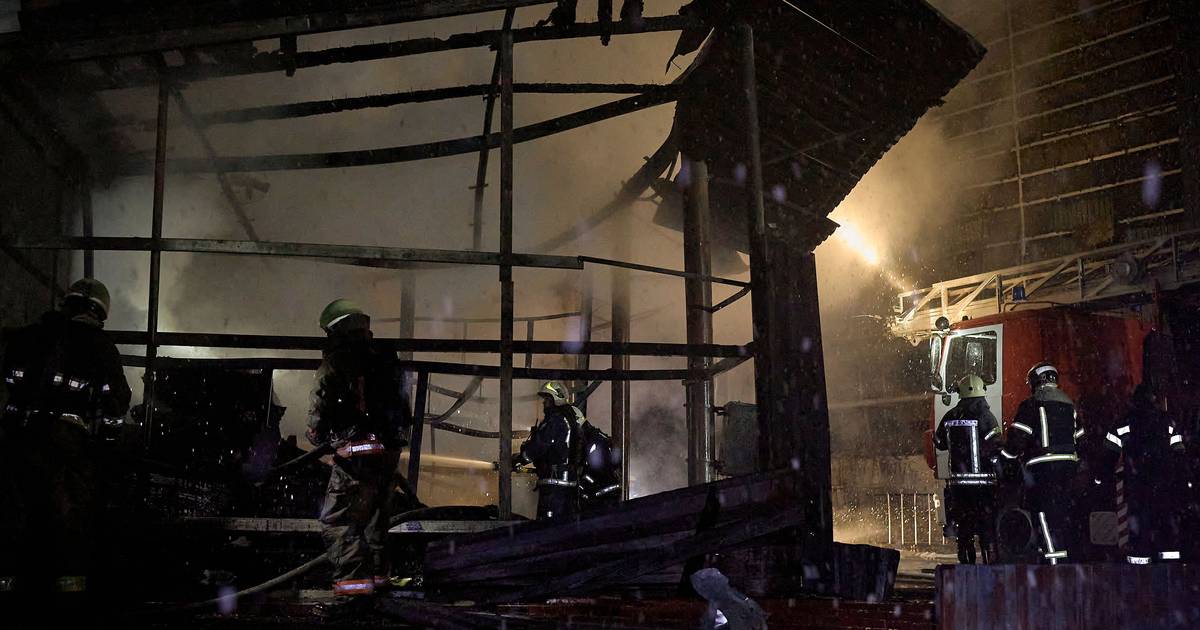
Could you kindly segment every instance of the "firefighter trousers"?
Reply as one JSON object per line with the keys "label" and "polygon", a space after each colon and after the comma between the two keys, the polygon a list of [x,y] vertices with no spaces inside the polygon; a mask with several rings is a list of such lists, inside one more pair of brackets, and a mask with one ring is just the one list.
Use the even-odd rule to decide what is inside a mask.
{"label": "firefighter trousers", "polygon": [[349,459],[335,457],[319,520],[322,525],[322,534],[333,569],[334,590],[337,595],[369,594],[373,592],[376,581],[386,579],[389,570],[385,546],[390,517],[389,507],[393,477],[399,454],[393,450],[382,453],[357,456]]}
{"label": "firefighter trousers", "polygon": [[950,521],[955,525],[958,547],[958,560],[964,564],[972,564],[976,563],[975,542],[977,537],[985,563],[992,561],[995,557],[994,543],[995,513],[995,487],[988,485],[960,485],[948,484],[945,493],[947,513]]}
{"label": "firefighter trousers", "polygon": [[578,488],[574,486],[563,486],[539,484],[537,489],[538,493],[537,520],[559,519],[576,516],[578,512]]}
{"label": "firefighter trousers", "polygon": [[1182,510],[1178,509],[1175,497],[1144,482],[1126,483],[1129,535],[1129,542],[1126,559],[1131,564],[1145,564],[1164,561],[1181,560],[1181,518]]}
{"label": "firefighter trousers", "polygon": [[1068,559],[1070,550],[1076,546],[1077,524],[1074,519],[1074,502],[1071,487],[1077,471],[1077,463],[1069,461],[1051,461],[1025,467],[1025,497],[1042,558],[1051,565]]}
{"label": "firefighter trousers", "polygon": [[16,432],[9,432],[2,439],[0,456],[4,461],[0,466],[0,491],[4,505],[0,522],[4,549],[0,549],[0,577],[17,577],[12,586],[38,591],[82,592],[86,590],[88,578],[97,568],[96,552],[101,548],[98,540],[103,502],[95,457],[89,437],[83,429],[55,417],[34,419],[36,423]]}

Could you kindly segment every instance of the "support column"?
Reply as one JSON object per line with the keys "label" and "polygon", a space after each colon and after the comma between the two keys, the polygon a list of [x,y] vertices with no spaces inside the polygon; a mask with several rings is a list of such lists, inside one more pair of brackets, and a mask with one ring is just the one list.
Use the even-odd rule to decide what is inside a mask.
{"label": "support column", "polygon": [[[626,501],[629,497],[630,481],[629,473],[630,453],[629,411],[630,407],[629,382],[620,380],[610,382],[611,390],[611,413],[610,426],[613,442],[621,452],[621,498]],[[612,288],[611,339],[614,344],[628,343],[630,339],[630,304],[629,271],[625,269],[612,268]],[[615,370],[629,370],[629,356],[614,350],[611,359],[611,367]]]}
{"label": "support column", "polygon": [[514,39],[510,29],[501,34],[499,50],[500,64],[501,133],[500,249],[503,261],[500,267],[501,297],[501,315],[500,336],[501,340],[500,383],[500,439],[498,464],[499,468],[499,515],[502,520],[510,519],[512,514],[512,426],[513,404],[513,337],[514,301],[513,268],[511,263],[513,230],[513,50]]}
{"label": "support column", "polygon": [[[585,269],[582,273],[579,326],[580,341],[585,344],[589,343],[592,339],[593,316],[593,278],[590,270]],[[576,369],[585,370],[590,368],[591,354],[581,354],[576,357]],[[586,416],[588,412],[586,399],[576,401],[576,406]],[[574,383],[573,388],[577,391],[587,387],[589,383],[586,379]]]}
{"label": "support column", "polygon": [[[476,182],[473,188],[474,192],[474,199],[472,233],[472,249],[479,252],[482,248],[483,208],[484,194],[486,185],[489,156],[489,147],[485,144],[479,153]],[[499,78],[501,61],[499,51],[494,64],[489,91],[485,100],[484,122],[482,136],[487,137],[492,131],[494,109]],[[511,8],[506,10],[503,20],[502,30],[510,31],[515,15],[515,9]]]}
{"label": "support column", "polygon": [[[77,180],[77,194],[82,223],[82,233],[85,238],[90,238],[94,236],[94,218],[91,194],[91,176],[86,174],[80,174]],[[83,256],[84,278],[94,278],[94,249],[84,249]]]}
{"label": "support column", "polygon": [[413,492],[417,494],[419,480],[423,430],[428,396],[428,372],[419,372],[417,377],[416,392],[414,402],[414,422],[411,436],[409,466],[407,480]]}
{"label": "support column", "polygon": [[815,261],[811,243],[798,242],[785,217],[771,213],[769,233],[762,192],[763,182],[758,123],[753,34],[750,25],[740,24],[746,99],[749,190],[747,200],[750,222],[752,296],[754,321],[756,397],[759,427],[759,466],[767,470],[790,467],[800,472],[805,519],[797,534],[806,559],[826,568],[832,547],[831,485],[828,413],[824,375]]}
{"label": "support column", "polygon": [[165,168],[167,144],[169,80],[160,74],[158,89],[152,219],[147,330],[146,362],[143,395],[146,438],[145,447],[149,448],[153,438],[154,424],[155,366],[157,355],[157,344],[161,258],[161,247],[165,182]]}
{"label": "support column", "polygon": [[[683,197],[684,219],[684,266],[686,272],[711,277],[711,237],[707,163],[683,156],[683,164],[687,171],[687,183]],[[688,448],[688,476],[690,486],[713,481],[713,463],[715,459],[715,443],[713,437],[715,422],[713,411],[714,401],[713,381],[710,377],[700,378],[691,375],[686,384],[686,397]],[[686,330],[688,344],[712,344],[711,282],[691,276],[685,280]],[[688,356],[688,368],[694,374],[704,374],[711,362],[710,357]]]}

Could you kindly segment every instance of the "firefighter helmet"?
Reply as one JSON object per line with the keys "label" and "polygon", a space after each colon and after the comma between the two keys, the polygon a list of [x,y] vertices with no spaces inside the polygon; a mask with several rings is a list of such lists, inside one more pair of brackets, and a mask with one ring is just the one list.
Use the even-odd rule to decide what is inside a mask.
{"label": "firefighter helmet", "polygon": [[962,377],[957,384],[957,392],[960,399],[977,398],[985,397],[986,386],[982,379],[976,375],[973,374]]}
{"label": "firefighter helmet", "polygon": [[319,322],[322,329],[328,333],[334,332],[336,327],[338,331],[343,331],[369,327],[370,317],[355,303],[347,299],[339,298],[329,303],[322,311]]}
{"label": "firefighter helmet", "polygon": [[105,320],[109,313],[111,301],[110,294],[106,286],[98,280],[91,278],[85,278],[72,283],[64,297],[64,302],[71,298],[78,298],[89,302],[99,309],[100,319]]}
{"label": "firefighter helmet", "polygon": [[569,393],[566,387],[561,383],[557,381],[548,381],[538,390],[538,395],[549,398],[554,406],[564,406],[570,404]]}
{"label": "firefighter helmet", "polygon": [[1035,391],[1040,387],[1048,385],[1057,387],[1059,379],[1059,372],[1054,366],[1047,362],[1043,361],[1030,368],[1027,377],[1031,390]]}

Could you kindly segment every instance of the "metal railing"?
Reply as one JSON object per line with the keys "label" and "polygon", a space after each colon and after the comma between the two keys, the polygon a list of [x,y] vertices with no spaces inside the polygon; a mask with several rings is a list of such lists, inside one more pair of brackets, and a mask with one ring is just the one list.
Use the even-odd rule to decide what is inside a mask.
{"label": "metal railing", "polygon": [[933,330],[937,317],[945,317],[951,322],[1005,312],[1025,303],[1032,306],[1079,304],[1149,291],[1154,287],[1172,289],[1200,281],[1200,230],[1189,230],[1159,237],[1110,246],[1085,252],[1002,269],[937,283],[927,288],[899,294],[893,310],[897,315],[891,326],[895,334],[907,337],[919,337]]}

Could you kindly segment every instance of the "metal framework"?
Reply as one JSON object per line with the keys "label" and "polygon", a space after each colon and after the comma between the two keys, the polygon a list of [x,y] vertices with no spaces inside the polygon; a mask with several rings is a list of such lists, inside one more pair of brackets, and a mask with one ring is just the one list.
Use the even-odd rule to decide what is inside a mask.
{"label": "metal framework", "polygon": [[[933,331],[936,318],[945,317],[951,322],[1005,312],[1027,305],[1031,307],[1105,302],[1159,289],[1173,289],[1200,281],[1200,230],[1187,230],[1161,237],[1126,243],[1061,257],[992,271],[938,283],[927,288],[900,294],[894,307],[897,316],[892,326],[893,332],[906,337],[916,338]],[[1014,290],[1024,291],[1023,299],[1013,299]]]}
{"label": "metal framework", "polygon": [[[192,360],[157,356],[161,346],[320,350],[322,338],[161,332],[158,328],[161,252],[177,252],[310,258],[364,266],[413,266],[418,263],[497,266],[501,287],[499,340],[445,339],[412,339],[412,283],[406,281],[404,303],[400,320],[403,339],[379,339],[378,343],[400,354],[402,367],[417,374],[415,404],[418,416],[427,418],[429,392],[458,394],[450,412],[434,419],[435,426],[477,390],[481,378],[500,379],[499,496],[501,519],[511,518],[513,379],[562,379],[587,384],[586,395],[602,380],[613,384],[613,434],[621,449],[629,448],[628,380],[676,380],[699,386],[695,404],[712,405],[712,378],[754,356],[753,347],[711,344],[711,314],[750,293],[750,283],[710,276],[707,237],[691,245],[684,272],[603,258],[515,253],[513,249],[513,145],[676,100],[682,92],[681,85],[514,84],[514,44],[612,33],[616,35],[679,30],[693,23],[685,17],[647,18],[636,24],[596,24],[513,30],[512,20],[515,7],[542,3],[532,0],[456,0],[430,14],[429,3],[400,2],[387,9],[361,11],[342,20],[324,13],[305,20],[271,22],[267,31],[238,24],[153,35],[136,35],[47,46],[46,61],[67,62],[98,57],[161,52],[175,48],[351,28],[506,8],[503,27],[499,30],[295,54],[294,42],[275,53],[260,55],[245,67],[226,67],[200,60],[181,68],[171,68],[154,56],[155,76],[123,76],[126,84],[152,79],[158,83],[151,238],[93,237],[89,215],[84,236],[33,241],[16,238],[0,242],[5,251],[18,255],[24,249],[84,250],[89,258],[94,251],[145,251],[151,253],[147,332],[113,331],[116,343],[146,346],[145,357],[124,356],[125,364],[145,367],[146,432],[152,434],[156,368],[201,362],[233,368],[314,369],[319,359],[274,357]],[[225,175],[231,172],[339,167],[407,161],[477,151],[481,163],[475,183],[475,218],[471,250],[438,250],[261,241],[229,188]],[[492,46],[498,54],[491,82],[402,95],[384,95],[222,112],[194,113],[179,91],[179,82],[215,76],[274,71],[294,72],[297,68],[482,46]],[[206,125],[319,114],[350,109],[429,101],[472,95],[488,97],[482,135],[407,147],[289,156],[223,157],[216,154],[204,133]],[[590,341],[591,304],[582,304],[579,312],[539,318],[515,316],[513,268],[524,267],[582,270],[587,263],[614,267],[611,342]],[[169,239],[162,237],[164,187],[168,171],[214,171],[249,240]],[[631,343],[628,279],[630,270],[680,277],[688,284],[689,344]],[[631,97],[521,128],[513,127],[513,93],[634,93]],[[749,25],[740,26],[747,45],[744,83],[750,114],[752,243],[755,257],[765,253],[752,37]],[[481,203],[489,150],[500,150],[500,195],[499,252],[481,252]],[[172,97],[205,152],[201,159],[167,160],[168,104]],[[533,341],[534,321],[578,315],[590,324],[582,345]],[[499,366],[412,360],[416,352],[498,353]],[[628,360],[631,355],[688,357],[687,369],[630,370]],[[573,369],[533,368],[532,354],[574,354],[582,358]],[[477,377],[463,393],[439,389],[429,383],[429,374],[457,374]],[[423,423],[415,424],[408,475],[414,489],[418,480]],[[712,282],[738,287],[740,291],[714,307],[710,304]],[[612,356],[612,369],[590,369],[586,358],[596,353]],[[151,163],[132,162],[118,169],[125,174],[145,172]],[[527,340],[514,340],[514,323],[527,321]],[[500,131],[492,132],[493,102],[499,101]],[[513,367],[514,355],[525,353],[525,367]],[[767,296],[754,296],[756,312]],[[656,153],[647,166],[662,164]],[[707,198],[705,189],[693,193]]]}

